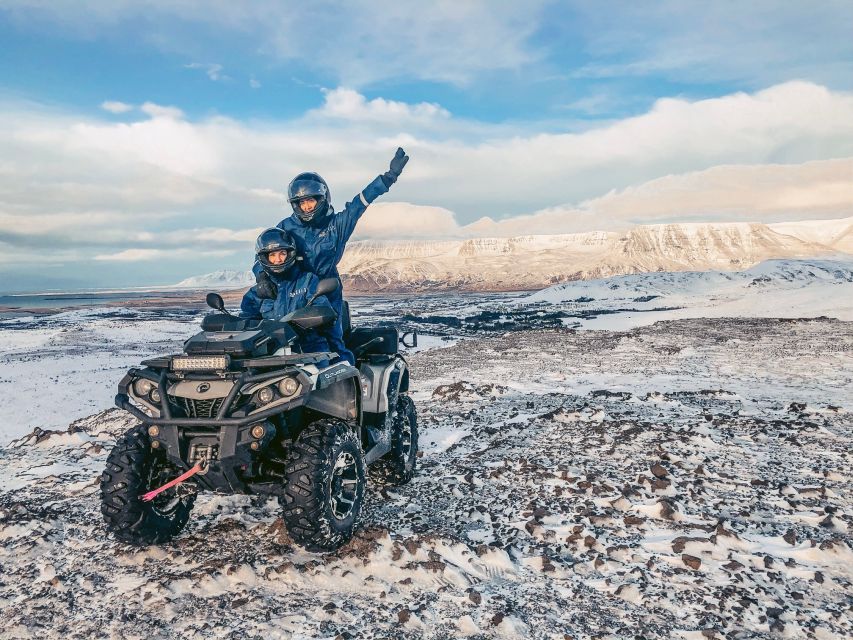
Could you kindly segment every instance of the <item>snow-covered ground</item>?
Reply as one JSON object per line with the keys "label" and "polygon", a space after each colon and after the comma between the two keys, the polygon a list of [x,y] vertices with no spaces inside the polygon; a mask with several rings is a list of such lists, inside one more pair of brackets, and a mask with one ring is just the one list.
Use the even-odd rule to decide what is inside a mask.
{"label": "snow-covered ground", "polygon": [[[451,345],[460,337],[472,338],[507,331],[563,327],[609,330],[623,330],[664,320],[704,317],[831,317],[853,321],[853,260],[772,260],[742,272],[691,272],[643,274],[567,283],[532,294],[464,294],[402,295],[379,298],[352,298],[353,323],[397,322],[421,332],[418,346],[410,352]],[[203,310],[158,310],[102,307],[39,317],[22,317],[0,321],[0,391],[0,444],[38,427],[49,429],[64,428],[70,422],[112,405],[117,383],[126,369],[149,356],[179,351],[183,340],[196,332]]]}
{"label": "snow-covered ground", "polygon": [[551,308],[557,307],[572,315],[572,325],[589,329],[618,329],[650,324],[662,320],[704,317],[781,317],[787,318],[827,316],[845,320],[853,320],[853,259],[830,260],[769,260],[744,271],[736,272],[717,271],[652,273],[618,276],[599,280],[579,281],[557,285],[527,296],[525,302],[542,303]]}
{"label": "snow-covered ground", "polygon": [[[185,532],[172,544],[138,551],[104,536],[96,484],[110,447],[133,420],[110,404],[124,370],[150,354],[174,352],[197,327],[199,312],[98,309],[0,322],[0,637],[274,637],[741,638],[836,638],[853,636],[853,333],[849,263],[769,263],[746,274],[650,274],[556,287],[539,294],[354,298],[355,324],[391,321],[429,332],[409,357],[421,431],[420,473],[405,488],[371,488],[361,532],[351,544],[326,557],[295,548],[283,528],[277,499],[201,495]],[[726,303],[740,318],[725,318]]]}
{"label": "snow-covered ground", "polygon": [[421,430],[419,472],[411,484],[395,489],[371,488],[359,536],[338,552],[324,557],[295,548],[283,529],[277,499],[201,495],[186,531],[173,543],[140,551],[105,537],[99,512],[97,480],[111,445],[133,420],[115,408],[75,422],[66,433],[36,433],[0,449],[0,627],[3,637],[77,637],[510,638],[839,638],[853,635],[853,478],[851,474],[853,339],[851,324],[832,320],[677,320],[626,331],[577,332],[566,329],[519,331],[465,340],[446,348],[423,351],[410,357]]}
{"label": "snow-covered ground", "polygon": [[89,415],[112,405],[118,382],[130,367],[153,355],[179,351],[183,340],[191,335],[201,315],[190,312],[153,312],[135,309],[100,308],[80,310],[40,317],[24,317],[0,321],[0,444],[38,427],[49,429],[64,428],[72,421]]}

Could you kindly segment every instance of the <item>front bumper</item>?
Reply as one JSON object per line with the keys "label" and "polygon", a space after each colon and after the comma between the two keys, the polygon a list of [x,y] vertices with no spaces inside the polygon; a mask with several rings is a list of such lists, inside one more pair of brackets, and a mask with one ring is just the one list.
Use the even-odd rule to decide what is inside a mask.
{"label": "front bumper", "polygon": [[[131,369],[119,384],[119,392],[115,397],[115,404],[130,413],[147,427],[158,426],[159,433],[149,436],[153,447],[163,452],[176,467],[187,470],[197,462],[202,451],[208,462],[207,472],[194,476],[199,487],[214,491],[249,493],[250,489],[245,480],[246,473],[256,461],[259,453],[265,450],[275,436],[276,428],[267,418],[302,407],[310,396],[311,381],[305,374],[297,370],[273,372],[251,375],[244,372],[234,377],[234,384],[215,416],[210,418],[173,416],[167,393],[162,391],[158,417],[150,416],[132,403],[129,389],[135,379],[145,378],[157,383],[160,389],[165,390],[170,381],[166,372],[157,372],[150,369]],[[295,376],[304,390],[291,398],[269,407],[256,410],[246,415],[230,416],[241,389],[279,377],[284,373]],[[260,423],[265,426],[265,434],[261,439],[251,436],[252,428]],[[247,409],[241,408],[236,411],[241,414]],[[199,374],[197,379],[202,380],[206,376]]]}

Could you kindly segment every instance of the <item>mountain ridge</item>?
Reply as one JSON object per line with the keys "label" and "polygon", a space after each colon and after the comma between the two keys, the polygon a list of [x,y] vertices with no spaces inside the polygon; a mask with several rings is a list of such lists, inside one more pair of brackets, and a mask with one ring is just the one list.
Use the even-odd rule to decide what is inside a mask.
{"label": "mountain ridge", "polygon": [[[431,242],[395,241],[357,241],[350,244],[340,266],[345,288],[355,292],[392,292],[458,290],[503,291],[540,289],[560,282],[603,278],[615,275],[661,271],[707,270],[741,270],[772,258],[813,258],[853,251],[853,218],[831,221],[785,223],[777,232],[772,225],[745,222],[727,223],[682,223],[636,226],[624,232],[592,232],[546,236],[538,235]],[[822,224],[821,234],[814,232]]]}
{"label": "mountain ridge", "polygon": [[[395,293],[445,291],[496,291],[539,290],[561,282],[596,279],[617,275],[664,271],[744,270],[770,258],[817,258],[853,252],[853,217],[831,220],[787,222],[771,224],[749,222],[704,223],[700,222],[639,225],[622,232],[598,231],[566,234],[427,240],[357,240],[350,242],[339,266],[345,289],[352,293]],[[221,271],[181,281],[175,288],[202,288],[208,286],[235,288],[248,287],[255,281],[250,272]]]}

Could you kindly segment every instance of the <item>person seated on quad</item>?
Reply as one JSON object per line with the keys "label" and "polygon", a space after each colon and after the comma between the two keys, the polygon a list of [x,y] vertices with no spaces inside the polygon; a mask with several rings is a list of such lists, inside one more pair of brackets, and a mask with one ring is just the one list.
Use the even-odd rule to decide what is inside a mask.
{"label": "person seated on quad", "polygon": [[[278,320],[291,312],[304,307],[316,291],[320,279],[314,273],[304,270],[297,258],[296,246],[290,234],[280,228],[274,227],[263,231],[257,239],[255,249],[256,258],[264,273],[275,286],[276,295],[270,299],[263,290],[259,292],[257,285],[248,290],[242,299],[240,317],[257,320],[264,319]],[[311,330],[301,335],[298,344],[303,353],[329,352],[334,350],[330,346],[331,329],[318,331]],[[316,298],[312,306],[332,306],[326,296],[321,295]]]}
{"label": "person seated on quad", "polygon": [[[294,212],[278,224],[278,228],[285,230],[292,236],[299,254],[303,256],[306,267],[320,278],[340,278],[337,267],[343,255],[346,244],[367,207],[378,197],[387,192],[396,181],[409,159],[402,148],[398,148],[390,164],[389,170],[375,179],[338,213],[334,212],[327,182],[314,172],[299,173],[288,185],[288,199]],[[331,350],[337,352],[342,359],[354,364],[354,356],[345,346],[343,340],[343,298],[342,285],[337,290],[329,294],[328,299],[337,314],[337,319],[329,339]],[[252,268],[257,280],[256,288],[266,296],[276,299],[275,282],[258,260]]]}

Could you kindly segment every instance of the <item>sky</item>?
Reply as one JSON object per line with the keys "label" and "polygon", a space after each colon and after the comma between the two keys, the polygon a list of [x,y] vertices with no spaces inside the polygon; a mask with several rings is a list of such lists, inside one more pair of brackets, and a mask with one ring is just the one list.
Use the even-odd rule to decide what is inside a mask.
{"label": "sky", "polygon": [[159,285],[222,269],[248,269],[255,236],[291,213],[283,194],[295,173],[315,170],[326,178],[337,210],[386,168],[398,145],[412,157],[397,185],[366,212],[354,239],[420,239],[580,232],[660,223],[710,221],[772,222],[853,216],[853,4],[848,1],[704,2],[478,1],[428,3],[367,0],[303,3],[247,1],[0,0],[0,292]]}

